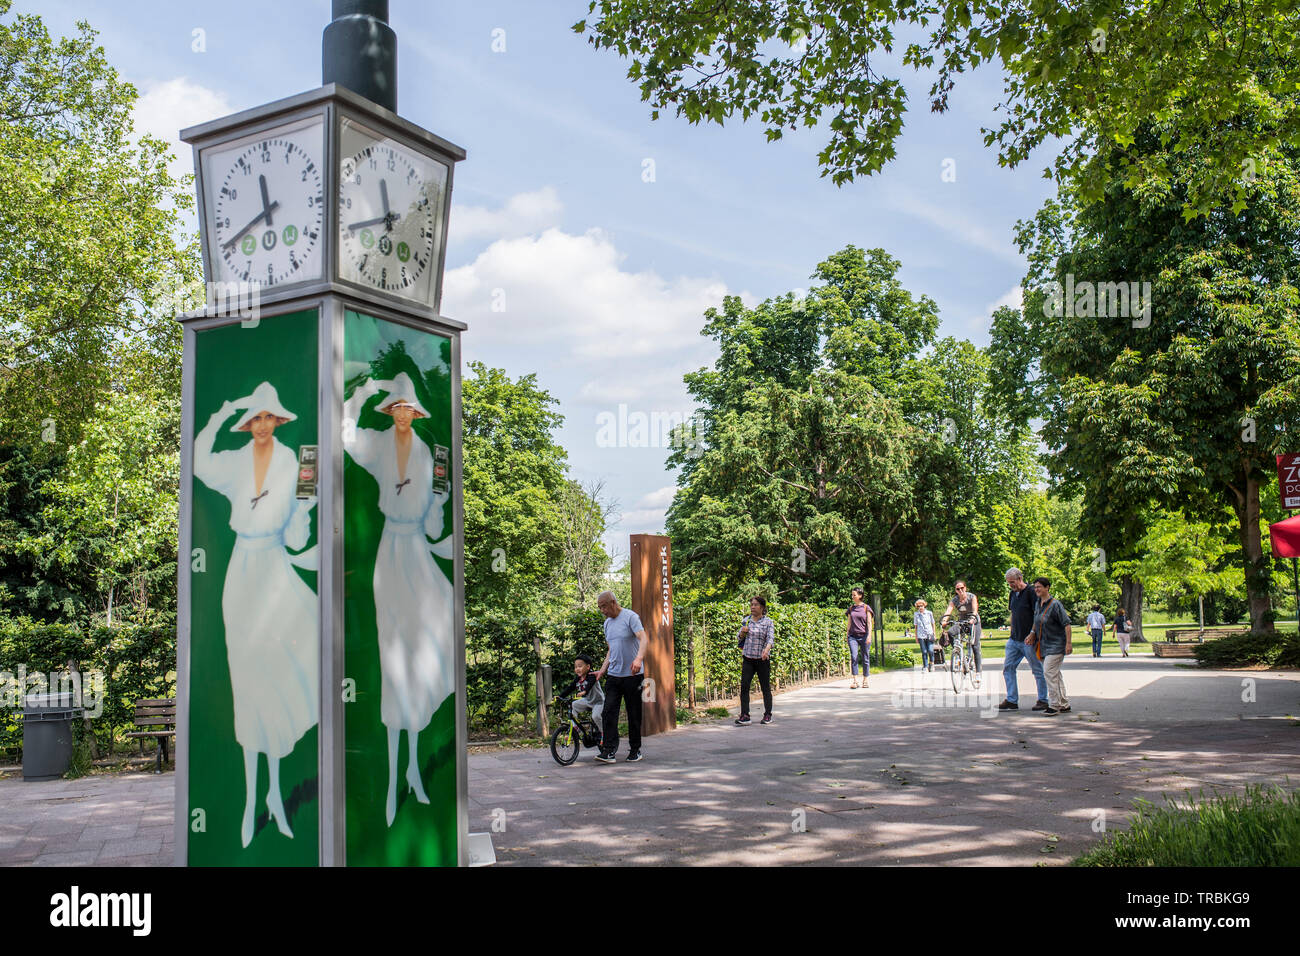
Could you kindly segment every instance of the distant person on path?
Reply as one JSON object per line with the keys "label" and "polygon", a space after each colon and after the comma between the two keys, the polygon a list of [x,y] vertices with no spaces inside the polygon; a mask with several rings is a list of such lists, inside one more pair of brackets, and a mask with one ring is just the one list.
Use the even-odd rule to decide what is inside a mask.
{"label": "distant person on path", "polygon": [[1119,608],[1115,618],[1112,630],[1119,644],[1123,657],[1129,657],[1128,650],[1131,636],[1132,623],[1127,617],[1123,608]]}
{"label": "distant person on path", "polygon": [[751,601],[751,613],[737,635],[740,641],[743,658],[741,680],[741,712],[735,723],[738,727],[752,723],[749,712],[750,690],[753,677],[757,674],[762,692],[765,709],[761,724],[771,724],[773,707],[770,680],[770,656],[774,643],[774,623],[766,616],[767,602],[762,596],[756,596]]}
{"label": "distant person on path", "polygon": [[[955,594],[949,601],[940,623],[941,628],[946,628],[950,639],[955,644],[959,636],[959,622],[972,620],[971,644],[974,654],[976,670],[982,672],[981,635],[981,627],[978,610],[978,601],[975,595],[968,591],[965,580],[960,579],[955,582]],[[957,619],[950,627],[949,622],[955,615]]]}
{"label": "distant person on path", "polygon": [[1104,635],[1105,623],[1104,616],[1100,613],[1100,605],[1094,605],[1087,618],[1087,624],[1092,640],[1092,657],[1101,658],[1101,648]]}
{"label": "distant person on path", "polygon": [[1035,645],[1037,653],[1041,655],[1049,696],[1049,706],[1042,712],[1047,716],[1070,712],[1071,708],[1061,674],[1064,656],[1072,652],[1072,629],[1069,615],[1059,601],[1050,595],[1050,581],[1044,577],[1035,578],[1033,588],[1039,599],[1035,619],[1028,643]]}
{"label": "distant person on path", "polygon": [[932,614],[925,599],[918,599],[914,606],[913,624],[923,659],[923,669],[929,672],[933,671],[933,644],[935,637],[935,622]]}
{"label": "distant person on path", "polygon": [[860,588],[852,588],[852,604],[846,612],[848,620],[848,631],[847,638],[850,651],[852,677],[851,690],[859,687],[858,678],[859,654],[862,659],[862,675],[861,686],[865,688],[868,684],[870,647],[874,628],[874,613],[871,607],[864,602],[864,591]]}
{"label": "distant person on path", "polygon": [[642,705],[641,691],[647,636],[639,616],[629,609],[621,608],[612,592],[606,590],[598,596],[597,605],[606,619],[603,623],[608,651],[595,680],[605,679],[606,705],[603,712],[602,748],[596,759],[605,763],[614,763],[619,743],[618,726],[621,702],[626,701],[629,753],[626,760],[630,762],[640,761]]}
{"label": "distant person on path", "polygon": [[1046,710],[1048,706],[1048,691],[1042,663],[1034,651],[1033,647],[1025,642],[1033,627],[1037,598],[1033,589],[1028,586],[1020,570],[1012,566],[1006,573],[1005,577],[1009,588],[1010,634],[1004,653],[1003,677],[1006,688],[1006,696],[999,706],[1000,711],[1018,711],[1018,667],[1022,658],[1028,661],[1036,685],[1037,699],[1032,709],[1036,711]]}

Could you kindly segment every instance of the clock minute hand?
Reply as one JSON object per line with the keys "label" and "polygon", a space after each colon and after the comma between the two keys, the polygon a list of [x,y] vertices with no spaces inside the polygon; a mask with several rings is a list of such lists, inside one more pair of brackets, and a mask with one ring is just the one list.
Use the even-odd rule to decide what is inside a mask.
{"label": "clock minute hand", "polygon": [[264,219],[270,224],[270,215],[279,205],[278,200],[271,203],[260,213],[247,224],[235,233],[232,238],[223,243],[223,248],[234,246],[244,234]]}
{"label": "clock minute hand", "polygon": [[262,202],[267,227],[273,226],[272,215],[273,207],[269,199],[268,190],[265,175],[259,175],[259,184]]}

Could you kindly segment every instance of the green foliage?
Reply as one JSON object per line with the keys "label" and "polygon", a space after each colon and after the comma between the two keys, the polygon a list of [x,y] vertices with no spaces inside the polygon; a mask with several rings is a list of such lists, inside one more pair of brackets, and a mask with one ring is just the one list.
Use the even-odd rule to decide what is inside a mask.
{"label": "green foliage", "polygon": [[[173,625],[84,628],[67,624],[46,624],[0,620],[0,671],[15,682],[21,666],[28,675],[58,673],[69,669],[80,671],[87,704],[92,704],[92,674],[102,675],[104,695],[101,715],[90,722],[100,750],[111,751],[117,733],[131,729],[135,702],[141,699],[175,697],[176,631]],[[0,711],[0,751],[14,751],[21,746],[21,721],[17,713]],[[0,691],[25,692],[28,688],[12,685]]]}
{"label": "green foliage", "polygon": [[[1242,207],[1185,222],[1182,203],[1202,165],[1189,151],[1194,137],[1165,145],[1157,129],[1146,125],[1128,146],[1109,148],[1101,159],[1111,175],[1109,190],[1095,202],[1068,190],[1020,228],[1021,246],[1031,261],[1021,326],[1003,314],[993,328],[1001,395],[1016,416],[1041,415],[1049,466],[1061,484],[1085,497],[1084,530],[1105,548],[1112,562],[1134,559],[1151,520],[1160,510],[1182,509],[1192,521],[1217,521],[1225,507],[1234,510],[1253,627],[1267,626],[1270,564],[1260,543],[1261,488],[1268,483],[1284,434],[1300,429],[1300,250],[1300,148],[1287,147],[1248,191]],[[1098,315],[1085,294],[1066,308],[1059,287],[1082,284],[1150,282],[1149,315]],[[1122,187],[1137,159],[1159,162],[1167,169],[1168,183],[1131,191]]]}
{"label": "green foliage", "polygon": [[1159,809],[1147,801],[1138,801],[1138,809],[1127,830],[1110,835],[1101,845],[1072,862],[1077,866],[1224,867],[1272,866],[1289,867],[1300,865],[1300,792],[1276,786],[1269,788],[1251,785],[1240,795],[1193,799],[1189,791],[1185,803],[1167,797],[1167,806]]}
{"label": "green foliage", "polygon": [[[171,179],[167,144],[151,138],[132,136],[132,111],[138,95],[107,63],[88,25],[79,22],[76,37],[53,40],[37,16],[19,15],[0,23],[0,274],[0,439],[55,453],[80,440],[83,425],[109,389],[127,387],[133,373],[145,368],[175,380],[179,369],[180,330],[166,310],[176,288],[198,276],[198,258],[194,244],[178,243],[180,212],[192,203],[187,184]],[[0,17],[9,12],[10,0],[0,0]]]}
{"label": "green foliage", "polygon": [[179,398],[146,389],[128,395],[111,393],[83,426],[83,439],[69,450],[65,466],[42,487],[47,497],[39,533],[27,534],[18,546],[44,570],[71,576],[81,573],[90,578],[98,612],[112,625],[115,613],[141,624],[174,611],[178,520],[175,492],[179,483]]}
{"label": "green foliage", "polygon": [[1199,666],[1210,668],[1246,667],[1261,665],[1272,667],[1300,667],[1300,637],[1295,633],[1273,630],[1261,632],[1256,631],[1222,637],[1199,644],[1193,649]]}
{"label": "green foliage", "polygon": [[[1091,160],[1111,144],[1132,145],[1143,123],[1157,122],[1162,144],[1174,143],[1198,160],[1179,202],[1191,217],[1241,200],[1247,190],[1243,170],[1272,161],[1280,144],[1300,144],[1300,120],[1294,93],[1298,17],[1294,5],[1284,0],[1255,0],[1233,5],[1170,0],[1154,16],[1148,5],[1130,0],[1110,0],[1082,5],[984,0],[959,3],[817,0],[708,5],[688,0],[591,0],[588,17],[572,27],[593,45],[630,60],[628,75],[651,106],[653,119],[668,108],[691,123],[723,123],[734,116],[763,123],[769,142],[803,127],[820,127],[830,138],[817,157],[822,173],[838,185],[878,172],[894,158],[907,104],[902,79],[880,71],[895,53],[898,30],[915,39],[901,49],[903,66],[934,75],[928,99],[931,112],[945,112],[959,75],[988,62],[998,63],[1007,80],[994,111],[1000,121],[984,131],[986,145],[997,145],[999,163],[1014,167],[1046,143],[1061,149],[1051,169],[1060,182],[1077,182],[1094,197],[1108,188],[1111,177]],[[1124,170],[1127,187],[1168,188],[1169,168],[1157,156],[1134,156]]]}
{"label": "green foliage", "polygon": [[1014,503],[1036,477],[1027,428],[1014,426],[985,401],[990,360],[967,342],[933,340],[938,321],[933,301],[909,294],[896,277],[901,264],[883,251],[847,247],[820,264],[813,277],[821,282],[802,300],[789,294],[748,309],[734,296],[707,312],[704,333],[719,344],[716,366],[684,376],[698,405],[697,422],[704,448],[679,448],[669,459],[681,469],[678,492],[667,521],[683,586],[705,597],[760,586],[789,600],[839,604],[855,584],[890,593],[911,593],[924,582],[966,576],[980,589],[1000,588],[1015,522]]}

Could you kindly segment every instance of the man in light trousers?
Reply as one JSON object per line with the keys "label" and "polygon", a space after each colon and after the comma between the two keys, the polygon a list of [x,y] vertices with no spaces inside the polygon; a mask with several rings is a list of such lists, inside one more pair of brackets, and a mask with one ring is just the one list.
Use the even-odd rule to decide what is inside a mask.
{"label": "man in light trousers", "polygon": [[1022,658],[1028,661],[1036,685],[1037,699],[1032,709],[1036,711],[1045,710],[1048,706],[1048,692],[1042,664],[1031,647],[1025,643],[1033,625],[1037,600],[1035,593],[1027,584],[1020,569],[1013,567],[1007,570],[1005,577],[1010,591],[1009,607],[1010,611],[1010,635],[1005,649],[1003,674],[1006,687],[1006,697],[998,706],[999,711],[1018,711],[1018,667]]}

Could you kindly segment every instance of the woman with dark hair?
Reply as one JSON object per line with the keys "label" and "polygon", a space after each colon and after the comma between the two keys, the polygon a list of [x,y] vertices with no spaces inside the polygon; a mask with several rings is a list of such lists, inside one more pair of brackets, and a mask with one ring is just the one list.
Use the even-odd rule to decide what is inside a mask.
{"label": "woman with dark hair", "polygon": [[756,596],[751,600],[750,612],[738,634],[743,656],[741,680],[741,712],[735,723],[740,726],[752,723],[749,714],[750,690],[753,677],[757,674],[762,692],[765,710],[761,723],[766,725],[772,723],[772,698],[770,682],[770,656],[774,643],[774,624],[766,615],[767,603],[764,597]]}
{"label": "woman with dark hair", "polygon": [[861,687],[868,687],[870,649],[873,630],[874,613],[871,607],[865,603],[863,589],[854,587],[851,592],[852,603],[846,612],[848,620],[848,630],[847,637],[850,653],[852,680],[850,689],[859,688],[858,678],[859,656],[861,656],[862,674]]}
{"label": "woman with dark hair", "polygon": [[1131,634],[1132,623],[1127,617],[1125,610],[1121,607],[1117,612],[1112,629],[1113,633],[1119,644],[1123,658],[1127,657]]}

